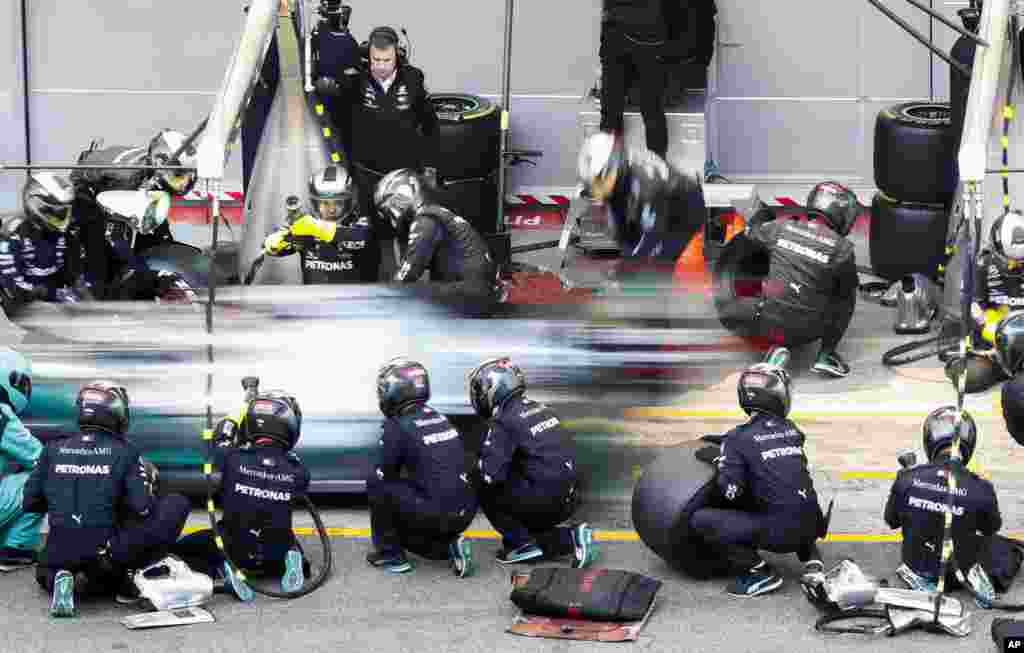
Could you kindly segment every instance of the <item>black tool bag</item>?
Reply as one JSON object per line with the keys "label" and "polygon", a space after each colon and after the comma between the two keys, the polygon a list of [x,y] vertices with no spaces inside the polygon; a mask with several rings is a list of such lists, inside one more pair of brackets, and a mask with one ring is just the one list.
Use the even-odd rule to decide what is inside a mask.
{"label": "black tool bag", "polygon": [[662,583],[657,580],[628,571],[604,569],[539,568],[531,572],[525,584],[517,585],[509,598],[525,613],[555,617],[565,617],[601,621],[639,621],[646,615]]}
{"label": "black tool bag", "polygon": [[978,561],[988,574],[996,589],[1001,593],[1007,592],[1019,572],[1024,561],[1024,542],[999,535],[994,535],[983,539],[978,552]]}

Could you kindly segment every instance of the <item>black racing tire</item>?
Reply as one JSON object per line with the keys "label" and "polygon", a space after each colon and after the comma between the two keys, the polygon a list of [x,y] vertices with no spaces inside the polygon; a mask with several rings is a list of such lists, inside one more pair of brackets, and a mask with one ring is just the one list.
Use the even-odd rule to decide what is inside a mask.
{"label": "black racing tire", "polygon": [[498,232],[498,187],[496,175],[489,175],[484,177],[457,179],[442,176],[434,192],[439,203],[466,220],[484,237]]}
{"label": "black racing tire", "polygon": [[739,335],[751,335],[751,326],[749,306],[757,301],[755,295],[759,294],[758,283],[769,275],[771,254],[741,233],[737,235],[723,246],[712,271],[713,291],[713,298],[718,318],[724,328]]}
{"label": "black racing tire", "polygon": [[690,518],[696,510],[714,505],[719,494],[714,481],[715,467],[695,458],[695,452],[708,444],[701,441],[693,441],[668,449],[645,469],[634,490],[632,501],[632,519],[636,530],[644,543],[673,567],[694,578],[704,579],[729,573],[729,560],[721,555],[702,538],[690,532]]}
{"label": "black racing tire", "polygon": [[943,204],[949,202],[955,192],[957,181],[956,154],[956,139],[953,131],[950,103],[922,102],[907,102],[881,110],[876,120],[874,140],[874,176],[876,185],[881,192],[902,202],[930,204]]}
{"label": "black racing tire", "polygon": [[500,145],[500,121],[501,111],[495,103],[477,96],[456,93],[432,94],[430,99],[439,120],[439,151],[435,163],[439,175],[446,178],[457,179],[487,176],[499,167]]}
{"label": "black racing tire", "polygon": [[939,273],[938,267],[946,262],[945,246],[949,223],[949,209],[947,205],[935,204],[914,204],[899,202],[879,192],[872,200],[869,239],[869,255],[872,271],[884,279],[896,281],[909,274],[918,273],[934,279]]}

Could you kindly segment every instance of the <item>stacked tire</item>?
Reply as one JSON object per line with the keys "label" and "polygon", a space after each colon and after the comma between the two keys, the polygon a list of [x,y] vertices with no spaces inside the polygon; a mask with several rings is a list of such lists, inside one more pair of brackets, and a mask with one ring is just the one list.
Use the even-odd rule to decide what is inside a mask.
{"label": "stacked tire", "polygon": [[879,192],[872,200],[869,244],[871,265],[875,273],[886,279],[897,280],[908,274],[919,273],[935,278],[945,260],[945,242],[951,205],[957,185],[956,158],[957,147],[949,103],[907,102],[882,110],[876,119],[874,145],[874,179]]}
{"label": "stacked tire", "polygon": [[466,219],[484,236],[499,232],[498,207],[498,179],[500,148],[500,108],[494,103],[478,96],[451,93],[431,95],[430,99],[439,121],[440,150],[436,161],[439,199],[442,204]]}

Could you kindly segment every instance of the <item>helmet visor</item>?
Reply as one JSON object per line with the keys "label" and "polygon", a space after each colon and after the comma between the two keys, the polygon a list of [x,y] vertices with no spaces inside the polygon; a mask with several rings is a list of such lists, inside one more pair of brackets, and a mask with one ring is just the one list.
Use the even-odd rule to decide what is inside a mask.
{"label": "helmet visor", "polygon": [[38,206],[38,212],[45,222],[47,226],[57,231],[66,231],[70,222],[72,211],[71,205],[55,204],[51,204],[44,202],[40,202]]}

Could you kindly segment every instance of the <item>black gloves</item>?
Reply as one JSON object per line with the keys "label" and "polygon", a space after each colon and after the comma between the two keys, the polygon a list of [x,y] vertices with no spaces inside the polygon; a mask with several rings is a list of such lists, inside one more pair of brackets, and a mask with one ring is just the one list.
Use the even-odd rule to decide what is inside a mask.
{"label": "black gloves", "polygon": [[708,445],[698,449],[695,453],[695,457],[699,460],[706,463],[717,466],[721,454],[721,450],[719,446],[712,445]]}

